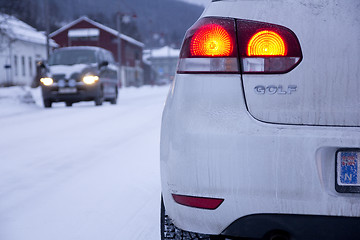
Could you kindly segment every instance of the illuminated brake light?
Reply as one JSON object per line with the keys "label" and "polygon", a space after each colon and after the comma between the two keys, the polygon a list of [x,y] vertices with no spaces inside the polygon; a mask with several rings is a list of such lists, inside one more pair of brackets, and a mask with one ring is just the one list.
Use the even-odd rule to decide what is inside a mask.
{"label": "illuminated brake light", "polygon": [[299,65],[302,60],[302,54],[301,47],[296,35],[290,29],[283,26],[262,22],[248,20],[216,17],[205,17],[196,22],[187,32],[181,50],[177,73],[182,74],[194,73],[201,74],[223,73],[228,74],[280,74],[290,72]]}
{"label": "illuminated brake light", "polygon": [[180,73],[239,73],[240,69],[237,51],[236,33],[235,20],[226,18],[209,18],[201,18],[194,26],[187,31],[182,47],[177,72]]}
{"label": "illuminated brake light", "polygon": [[289,72],[299,65],[302,59],[302,53],[299,41],[293,31],[283,26],[262,22],[246,20],[241,20],[237,20],[238,43],[240,59],[242,67],[242,74],[280,74]]}
{"label": "illuminated brake light", "polygon": [[224,199],[212,198],[197,197],[191,196],[186,196],[182,195],[172,194],[174,201],[179,204],[190,207],[200,208],[203,209],[214,210],[216,209],[223,203]]}
{"label": "illuminated brake light", "polygon": [[248,56],[285,56],[286,54],[286,46],[283,39],[282,39],[280,35],[272,31],[265,30],[257,33],[251,38],[248,44],[247,53]]}
{"label": "illuminated brake light", "polygon": [[192,56],[231,56],[233,49],[233,45],[232,40],[230,35],[222,26],[215,24],[210,24],[201,27],[193,36],[191,42],[190,50]]}

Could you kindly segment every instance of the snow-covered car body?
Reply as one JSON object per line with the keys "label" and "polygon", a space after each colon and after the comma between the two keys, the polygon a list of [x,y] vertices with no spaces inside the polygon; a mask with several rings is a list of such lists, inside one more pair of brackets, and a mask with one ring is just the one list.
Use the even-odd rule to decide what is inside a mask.
{"label": "snow-covered car body", "polygon": [[[233,237],[270,238],[278,234],[285,239],[360,239],[360,181],[354,178],[360,179],[360,99],[358,94],[360,90],[360,5],[359,1],[285,0],[226,0],[212,2],[194,26],[188,31],[183,44],[177,73],[166,102],[163,114],[161,138],[161,170],[162,192],[166,212],[178,228],[192,232]],[[258,32],[271,28],[279,32],[285,27],[288,34],[294,36],[293,44],[301,46],[294,65],[286,70],[272,73],[260,68],[258,72],[245,64],[258,61],[256,57],[251,58],[248,52],[241,56],[242,31],[246,32],[252,25],[259,26]],[[196,34],[208,24],[218,24],[224,27],[229,21],[234,27],[234,40],[234,52],[231,58],[217,58],[207,61],[206,56],[190,56],[194,52],[192,44],[202,37]],[[343,179],[353,177],[351,184]],[[264,56],[265,61],[272,56]]]}
{"label": "snow-covered car body", "polygon": [[[66,102],[67,106],[71,106],[74,102],[95,100],[96,105],[101,105],[104,99],[116,104],[118,84],[117,67],[115,63],[111,52],[98,47],[81,46],[79,47],[69,47],[57,49],[50,57],[46,68],[46,72],[41,80],[42,91],[45,107],[51,107],[51,102]],[[50,81],[48,84],[46,81]]]}

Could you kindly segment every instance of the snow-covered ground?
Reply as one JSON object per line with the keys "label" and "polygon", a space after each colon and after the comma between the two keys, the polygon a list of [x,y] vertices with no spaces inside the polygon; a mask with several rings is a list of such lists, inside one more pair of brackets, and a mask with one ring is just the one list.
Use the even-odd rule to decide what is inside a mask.
{"label": "snow-covered ground", "polygon": [[[133,88],[121,90],[118,105],[114,106],[106,103],[101,107],[95,107],[93,102],[75,104],[70,108],[66,108],[62,102],[49,109],[42,108],[40,89],[14,88],[0,89],[0,223],[0,240],[77,240],[160,239],[159,226],[160,190],[159,167],[159,142],[161,114],[168,89],[168,87],[146,87],[138,89]],[[34,96],[35,103],[31,103],[31,97],[24,97],[30,93]]]}

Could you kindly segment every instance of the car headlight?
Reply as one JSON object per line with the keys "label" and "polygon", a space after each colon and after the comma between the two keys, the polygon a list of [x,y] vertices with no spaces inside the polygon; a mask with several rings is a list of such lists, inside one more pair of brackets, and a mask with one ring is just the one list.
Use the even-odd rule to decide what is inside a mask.
{"label": "car headlight", "polygon": [[95,75],[88,75],[84,76],[82,80],[85,84],[90,85],[94,84],[95,83],[99,80],[99,77]]}
{"label": "car headlight", "polygon": [[45,78],[41,78],[40,81],[43,85],[47,86],[51,86],[54,82],[52,78],[48,77],[43,77]]}

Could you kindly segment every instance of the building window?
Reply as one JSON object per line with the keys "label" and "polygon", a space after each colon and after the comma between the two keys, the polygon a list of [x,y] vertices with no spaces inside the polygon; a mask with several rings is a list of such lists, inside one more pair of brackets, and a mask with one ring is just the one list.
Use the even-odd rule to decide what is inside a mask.
{"label": "building window", "polygon": [[21,59],[22,67],[22,75],[25,76],[26,75],[25,66],[25,58],[23,55]]}
{"label": "building window", "polygon": [[18,76],[18,58],[15,54],[14,59],[14,68],[15,76]]}
{"label": "building window", "polygon": [[33,70],[32,57],[29,57],[29,74],[32,78],[33,74]]}
{"label": "building window", "polygon": [[100,34],[100,30],[96,28],[84,28],[82,29],[72,29],[68,31],[68,37],[70,42],[77,41],[98,41],[99,39]]}
{"label": "building window", "polygon": [[71,42],[80,41],[97,41],[99,40],[98,36],[91,37],[87,37],[88,36],[84,37],[71,37],[69,38]]}

